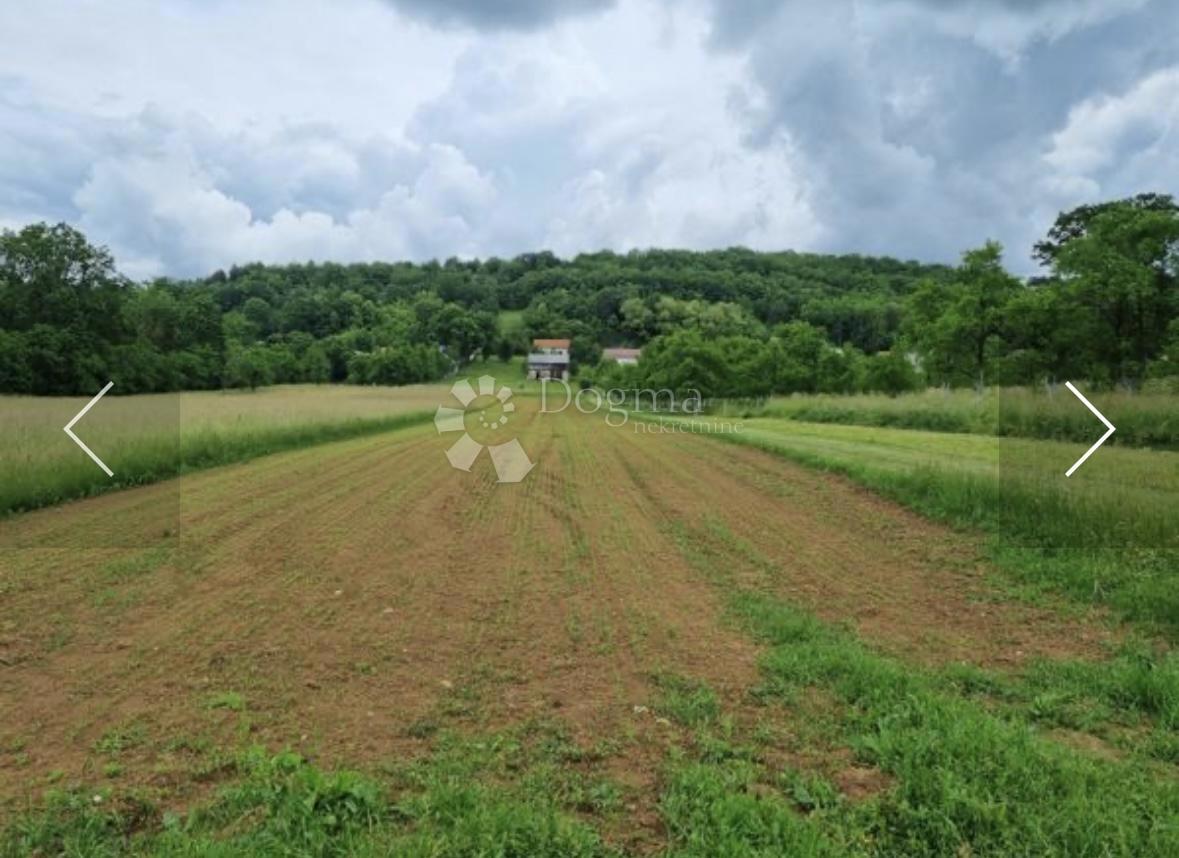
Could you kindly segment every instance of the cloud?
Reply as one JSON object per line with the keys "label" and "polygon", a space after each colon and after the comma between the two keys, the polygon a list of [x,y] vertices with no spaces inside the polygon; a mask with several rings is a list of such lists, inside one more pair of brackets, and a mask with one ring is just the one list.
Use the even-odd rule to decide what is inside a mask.
{"label": "cloud", "polygon": [[1143,154],[1162,155],[1179,151],[1179,142],[1174,138],[1179,124],[1179,65],[1150,74],[1122,95],[1101,94],[1085,100],[1071,108],[1066,125],[1052,135],[1052,146],[1044,160],[1061,173],[1088,176],[1106,172],[1118,163],[1127,149]]}
{"label": "cloud", "polygon": [[644,0],[490,3],[411,0],[260,0],[249,5],[135,1],[105,6],[47,0],[23,10],[0,6],[6,49],[0,56],[0,224],[43,218],[79,223],[135,276],[194,275],[248,260],[360,259],[507,255],[549,247],[565,255],[602,248],[747,246],[880,253],[947,262],[989,237],[1005,241],[1014,267],[1029,270],[1028,251],[1061,207],[1148,190],[1179,192],[1173,142],[1179,22],[1162,0],[949,0],[832,0],[823,4],[789,0]]}
{"label": "cloud", "polygon": [[[153,131],[135,140],[133,147],[98,157],[85,181],[72,196],[81,227],[94,238],[110,245],[126,274],[140,278],[164,273],[201,274],[236,262],[329,259],[345,261],[472,255],[481,249],[474,225],[486,218],[496,198],[495,186],[454,148],[440,144],[418,147],[383,140],[384,160],[368,157],[377,144],[298,128],[268,136],[220,139],[198,123],[197,127],[156,114],[148,124]],[[378,191],[351,195],[351,205],[309,205],[323,193],[312,190],[327,177],[336,177],[348,188],[376,184]],[[253,163],[262,170],[247,181],[242,173]],[[277,164],[268,160],[274,151],[287,153]],[[283,172],[284,163],[299,164],[299,170]]]}
{"label": "cloud", "polygon": [[[1056,214],[1045,205],[1075,206],[1092,192],[1094,184],[1083,176],[1044,176],[1043,149],[1076,107],[1099,90],[1135,86],[1167,60],[1179,59],[1179,24],[1163,3],[1138,0],[1108,3],[1045,0],[1030,3],[914,0],[814,4],[766,1],[737,6],[716,2],[710,43],[715,50],[747,57],[755,88],[741,112],[748,139],[755,147],[784,134],[792,141],[806,171],[826,247],[947,260],[988,237],[1003,240],[1015,268],[1029,270],[1028,249]],[[1103,151],[1115,159],[1132,158],[1146,140],[1124,132]],[[1144,167],[1134,178],[1162,191],[1175,174]],[[1134,192],[1127,181],[1105,186],[1114,193]]]}
{"label": "cloud", "polygon": [[793,171],[787,142],[751,154],[744,149],[735,135],[728,140],[693,141],[666,151],[657,146],[626,156],[610,171],[594,168],[568,182],[562,191],[563,206],[550,223],[544,244],[565,255],[588,248],[605,247],[623,250],[653,246],[678,247],[721,247],[741,245],[759,249],[814,246],[821,231],[808,204],[806,184]]}
{"label": "cloud", "polygon": [[447,26],[462,25],[483,29],[504,29],[527,30],[541,27],[562,18],[602,11],[613,6],[613,0],[387,0],[397,9],[435,25]]}

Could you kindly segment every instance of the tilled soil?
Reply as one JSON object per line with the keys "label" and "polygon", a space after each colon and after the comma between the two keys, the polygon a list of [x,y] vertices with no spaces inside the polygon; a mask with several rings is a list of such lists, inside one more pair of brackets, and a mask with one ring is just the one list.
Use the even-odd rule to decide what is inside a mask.
{"label": "tilled soil", "polygon": [[[119,783],[151,786],[181,807],[218,778],[209,747],[294,747],[323,762],[367,766],[426,754],[438,725],[488,731],[537,719],[560,721],[582,745],[619,740],[611,771],[631,790],[633,818],[653,830],[659,770],[675,731],[651,713],[659,675],[672,673],[709,683],[738,718],[757,679],[758,648],[724,613],[730,585],[764,590],[855,628],[869,643],[926,664],[955,659],[1001,667],[1034,656],[1094,656],[1107,634],[1099,623],[1063,619],[1058,612],[1003,601],[987,586],[977,544],[829,475],[812,472],[765,453],[690,435],[655,435],[578,414],[540,415],[523,399],[512,424],[537,467],[521,484],[498,484],[485,452],[469,473],[452,469],[442,453],[453,440],[426,427],[303,450],[22,516],[0,524],[0,795],[11,804],[38,795],[48,780],[101,781],[104,762],[117,758]],[[96,548],[96,533],[115,528],[133,548]],[[621,834],[631,845],[655,841],[649,830]]]}

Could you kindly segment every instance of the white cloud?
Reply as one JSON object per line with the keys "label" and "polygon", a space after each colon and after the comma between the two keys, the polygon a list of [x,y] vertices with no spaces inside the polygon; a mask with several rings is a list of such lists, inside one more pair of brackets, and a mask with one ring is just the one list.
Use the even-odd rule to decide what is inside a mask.
{"label": "white cloud", "polygon": [[1174,138],[1179,122],[1179,65],[1150,74],[1122,95],[1099,95],[1085,100],[1070,110],[1067,123],[1052,136],[1052,147],[1044,157],[1048,164],[1062,173],[1075,176],[1089,176],[1115,165],[1129,147],[1139,153],[1148,152],[1161,156],[1179,151],[1179,141]]}
{"label": "white cloud", "polygon": [[194,275],[245,261],[505,256],[550,246],[560,252],[650,246],[794,248],[886,253],[947,261],[990,236],[1006,241],[1018,265],[1056,210],[1100,194],[1176,189],[1171,140],[1179,50],[1179,22],[1161,0],[996,2],[912,0],[726,3],[719,0],[570,0],[559,6],[524,0],[493,4],[448,0],[440,6],[409,0],[259,0],[255,3],[46,1],[0,8],[0,224],[38,218],[71,220],[111,247],[128,273]]}
{"label": "white cloud", "polygon": [[[472,253],[480,250],[472,225],[487,217],[496,195],[490,179],[476,171],[453,146],[433,145],[404,153],[414,172],[386,188],[369,207],[355,207],[339,218],[318,210],[297,211],[284,205],[265,218],[218,186],[217,150],[198,152],[184,139],[181,125],[167,135],[182,137],[157,150],[149,145],[139,152],[106,157],[95,164],[86,183],[73,195],[84,231],[112,247],[125,272],[138,278],[176,271],[197,273],[243,261],[277,262],[314,259],[364,260]],[[350,176],[361,160],[341,143],[326,156],[327,169],[343,163]],[[303,152],[306,164],[313,164],[322,147],[312,138]],[[273,143],[254,141],[260,151],[293,146],[291,139],[280,138]]]}
{"label": "white cloud", "polygon": [[656,246],[691,247],[719,247],[741,245],[762,249],[814,246],[822,232],[807,202],[807,189],[791,166],[792,156],[787,142],[751,154],[742,147],[734,131],[725,139],[723,134],[683,140],[667,151],[656,150],[646,167],[643,152],[636,153],[632,163],[640,188],[631,187],[626,163],[609,172],[595,168],[567,183],[561,195],[563,203],[546,236],[546,245],[563,254],[599,247],[626,249]]}

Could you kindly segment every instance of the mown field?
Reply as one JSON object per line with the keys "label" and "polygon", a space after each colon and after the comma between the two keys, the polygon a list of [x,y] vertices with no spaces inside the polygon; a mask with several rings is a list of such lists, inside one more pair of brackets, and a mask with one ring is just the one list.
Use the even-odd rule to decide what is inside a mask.
{"label": "mown field", "polygon": [[[933,389],[890,397],[882,394],[842,395],[799,395],[773,398],[759,408],[732,406],[732,412],[767,417],[780,417],[815,423],[832,423],[1070,441],[1094,441],[1101,433],[1100,424],[1062,384],[1051,388],[987,388],[981,392],[960,389],[954,390]],[[1164,392],[1126,393],[1087,390],[1083,382],[1080,386],[1085,395],[1118,426],[1109,444],[1179,450],[1179,394]]]}
{"label": "mown field", "polygon": [[[498,485],[485,455],[468,474],[448,467],[447,441],[426,424],[287,452],[0,521],[0,798],[0,854],[153,855],[1179,855],[1179,672],[1165,618],[1081,589],[1051,566],[1014,565],[1004,550],[1048,557],[1041,528],[996,543],[993,492],[1007,491],[1020,515],[1028,495],[1003,477],[1003,453],[992,439],[753,420],[731,445],[697,434],[650,434],[571,411],[542,417],[526,396],[512,425],[537,467],[521,484]],[[1103,449],[1083,481],[1173,501],[1173,454]],[[135,548],[95,548],[92,534],[115,521],[137,539]],[[1076,445],[1034,445],[1045,474],[1072,463]],[[1130,481],[1106,474],[1107,452],[1137,470]],[[179,496],[179,528],[161,499]],[[1124,541],[1109,556],[1131,557]]]}

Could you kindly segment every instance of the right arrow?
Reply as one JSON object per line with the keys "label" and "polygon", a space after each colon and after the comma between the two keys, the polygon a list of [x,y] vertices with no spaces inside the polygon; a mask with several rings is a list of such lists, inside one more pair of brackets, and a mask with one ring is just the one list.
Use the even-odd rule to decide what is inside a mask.
{"label": "right arrow", "polygon": [[1065,385],[1108,429],[1066,472],[1066,477],[1070,477],[1117,429],[1071,382],[1066,381]]}

